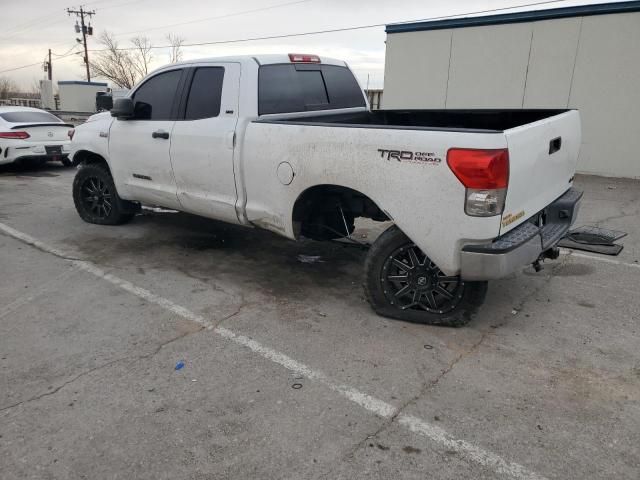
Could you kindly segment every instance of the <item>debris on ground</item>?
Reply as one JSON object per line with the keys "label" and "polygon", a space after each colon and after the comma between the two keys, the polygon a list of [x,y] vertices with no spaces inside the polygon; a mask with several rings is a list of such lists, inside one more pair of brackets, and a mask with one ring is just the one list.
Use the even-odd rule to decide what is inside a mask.
{"label": "debris on ground", "polygon": [[178,361],[175,366],[175,370],[178,371],[184,368],[185,367],[185,363],[182,359],[181,361]]}
{"label": "debris on ground", "polygon": [[297,256],[297,260],[302,263],[312,264],[315,263],[323,263],[322,257],[320,256],[306,255],[300,254]]}
{"label": "debris on ground", "polygon": [[566,236],[561,240],[558,245],[566,248],[579,250],[616,256],[622,251],[623,245],[613,243],[626,236],[626,232],[605,229],[592,226],[582,226],[568,232]]}

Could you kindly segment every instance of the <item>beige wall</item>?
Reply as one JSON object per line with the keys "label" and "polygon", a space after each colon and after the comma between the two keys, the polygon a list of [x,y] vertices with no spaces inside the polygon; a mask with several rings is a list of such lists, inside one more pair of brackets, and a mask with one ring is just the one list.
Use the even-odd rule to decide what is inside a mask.
{"label": "beige wall", "polygon": [[640,13],[625,13],[512,24],[388,34],[383,108],[578,108],[581,112],[583,127],[583,144],[578,168],[581,172],[601,175],[640,178],[640,129],[637,118],[640,111]]}

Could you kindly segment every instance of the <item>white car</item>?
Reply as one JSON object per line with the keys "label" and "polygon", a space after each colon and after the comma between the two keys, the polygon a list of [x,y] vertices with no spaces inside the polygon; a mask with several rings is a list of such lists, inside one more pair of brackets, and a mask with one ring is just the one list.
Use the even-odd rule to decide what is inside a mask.
{"label": "white car", "polygon": [[70,147],[69,133],[73,126],[64,122],[59,118],[49,112],[35,108],[14,106],[1,106],[0,111],[0,165],[28,160],[44,162],[48,160],[60,161],[66,166],[72,165],[69,159]]}
{"label": "white car", "polygon": [[76,129],[72,144],[72,162],[81,166],[74,180],[73,196],[78,213],[86,222],[113,225],[132,219],[140,204],[157,205],[235,224],[266,229],[291,239],[330,240],[352,235],[355,217],[395,223],[372,244],[365,262],[365,291],[376,313],[409,321],[457,326],[466,323],[485,297],[488,280],[506,277],[526,265],[559,255],[556,245],[575,220],[582,193],[572,188],[581,139],[579,112],[568,109],[542,110],[369,110],[364,95],[348,66],[343,61],[310,55],[289,54],[194,60],[167,66],[149,75],[126,98],[118,99],[110,113],[97,114]]}

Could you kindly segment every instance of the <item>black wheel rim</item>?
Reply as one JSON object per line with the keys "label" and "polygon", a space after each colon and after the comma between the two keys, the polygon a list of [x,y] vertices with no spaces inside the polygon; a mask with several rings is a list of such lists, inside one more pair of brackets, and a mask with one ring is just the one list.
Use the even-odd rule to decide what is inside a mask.
{"label": "black wheel rim", "polygon": [[99,218],[108,218],[113,208],[113,199],[112,194],[107,184],[101,179],[97,177],[88,177],[83,183],[81,189],[81,199],[84,206],[87,211]]}
{"label": "black wheel rim", "polygon": [[415,244],[407,244],[395,250],[386,260],[382,270],[381,281],[384,293],[390,304],[401,310],[415,310],[438,314],[445,314],[455,309],[462,300],[464,285],[459,276],[446,276]]}

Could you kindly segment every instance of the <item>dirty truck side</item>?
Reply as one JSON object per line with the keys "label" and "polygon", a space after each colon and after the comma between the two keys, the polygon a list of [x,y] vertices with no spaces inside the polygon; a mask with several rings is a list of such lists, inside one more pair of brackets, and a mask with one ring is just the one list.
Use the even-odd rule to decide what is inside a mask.
{"label": "dirty truck side", "polygon": [[175,64],[152,73],[108,113],[98,114],[74,131],[71,158],[80,166],[74,184],[74,202],[81,217],[88,222],[112,225],[130,221],[141,204],[158,205],[240,225],[270,230],[290,239],[332,240],[351,236],[357,217],[393,223],[371,246],[365,264],[365,290],[373,309],[383,316],[415,322],[459,326],[469,321],[484,299],[488,280],[504,277],[529,264],[557,256],[556,244],[575,220],[582,195],[572,187],[580,140],[580,119],[577,110],[439,110],[369,111],[362,91],[345,62],[311,55],[294,54],[209,59]]}

